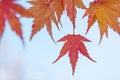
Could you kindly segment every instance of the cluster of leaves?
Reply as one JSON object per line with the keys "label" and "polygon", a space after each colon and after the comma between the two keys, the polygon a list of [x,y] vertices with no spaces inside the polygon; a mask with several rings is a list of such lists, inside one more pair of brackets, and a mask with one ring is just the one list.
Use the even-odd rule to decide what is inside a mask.
{"label": "cluster of leaves", "polygon": [[86,31],[87,34],[88,32],[94,23],[97,21],[100,33],[100,43],[102,38],[102,37],[105,33],[107,37],[108,35],[108,27],[112,28],[113,30],[119,34],[120,34],[120,28],[118,19],[120,16],[120,0],[95,0],[92,2],[90,2],[90,4],[88,8],[86,8],[86,7],[82,1],[83,0],[36,0],[26,1],[32,5],[32,7],[31,7],[27,10],[18,4],[15,3],[15,0],[1,0],[0,3],[0,38],[2,37],[4,30],[5,26],[5,22],[8,21],[13,31],[15,31],[17,35],[21,38],[22,41],[24,41],[23,39],[21,27],[21,23],[19,21],[19,17],[15,15],[19,14],[22,17],[33,17],[34,19],[32,27],[32,32],[30,38],[31,40],[33,36],[45,26],[49,34],[53,40],[54,42],[54,39],[52,35],[52,23],[54,23],[58,29],[59,31],[59,26],[57,25],[61,24],[61,17],[64,11],[66,11],[67,15],[71,21],[73,25],[73,34],[69,34],[65,36],[59,40],[57,41],[60,42],[65,41],[65,42],[62,49],[61,48],[60,54],[57,59],[52,63],[54,63],[60,59],[63,56],[68,53],[69,54],[70,62],[72,66],[72,71],[74,75],[74,73],[76,64],[78,57],[78,53],[80,53],[92,61],[95,62],[89,55],[85,46],[83,42],[89,42],[91,41],[84,37],[79,34],[75,34],[75,30],[74,30],[76,27],[75,22],[77,10],[77,8],[84,9],[85,11],[85,15],[84,13],[83,17],[88,16],[88,27]]}

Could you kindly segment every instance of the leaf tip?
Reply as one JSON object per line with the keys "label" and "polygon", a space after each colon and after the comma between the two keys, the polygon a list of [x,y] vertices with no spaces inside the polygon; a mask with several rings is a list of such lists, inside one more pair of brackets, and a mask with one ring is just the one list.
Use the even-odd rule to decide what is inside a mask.
{"label": "leaf tip", "polygon": [[53,63],[52,61],[52,64],[56,63],[59,59],[58,57]]}
{"label": "leaf tip", "polygon": [[32,33],[29,39],[29,41],[31,41],[33,37],[33,35]]}
{"label": "leaf tip", "polygon": [[56,44],[57,44],[53,36],[51,35],[50,34],[52,41]]}
{"label": "leaf tip", "polygon": [[102,36],[101,36],[99,41],[99,45],[100,45],[102,40]]}

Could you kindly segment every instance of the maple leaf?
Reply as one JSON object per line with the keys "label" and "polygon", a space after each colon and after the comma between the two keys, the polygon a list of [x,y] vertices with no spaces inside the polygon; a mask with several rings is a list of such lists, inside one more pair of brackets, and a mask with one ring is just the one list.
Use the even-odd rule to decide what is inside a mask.
{"label": "maple leaf", "polygon": [[84,56],[91,60],[91,61],[95,62],[89,55],[85,46],[83,42],[89,42],[91,41],[86,38],[78,34],[79,35],[72,35],[68,34],[70,35],[65,36],[59,40],[57,41],[60,42],[65,41],[65,44],[63,46],[59,56],[58,57],[53,63],[55,63],[57,61],[63,56],[68,53],[70,60],[70,62],[72,66],[72,74],[74,75],[76,63],[78,58],[78,54],[79,52]]}
{"label": "maple leaf", "polygon": [[54,22],[57,26],[58,30],[59,29],[58,24],[60,21],[61,16],[64,10],[64,8],[62,0],[38,0],[34,1],[29,1],[29,3],[30,3],[34,6],[29,9],[29,10],[32,14],[33,12],[33,18],[36,18],[34,20],[34,24],[32,26],[32,33],[30,38],[31,40],[33,36],[45,26],[46,26],[47,30],[49,34],[52,38],[53,40],[52,31],[52,22]]}
{"label": "maple leaf", "polygon": [[66,7],[67,15],[70,19],[72,22],[74,29],[75,27],[75,21],[77,10],[76,12],[76,7],[84,9],[86,9],[85,5],[83,4],[82,0],[64,0],[64,4]]}
{"label": "maple leaf", "polygon": [[[49,34],[52,38],[53,40],[52,31],[52,22],[54,22],[59,30],[58,23],[60,23],[61,15],[62,15],[64,10],[66,9],[67,13],[67,14],[70,18],[70,19],[72,22],[75,28],[75,21],[76,13],[76,9],[75,7],[81,8],[85,9],[86,8],[83,3],[82,0],[36,0],[34,1],[29,1],[29,4],[30,2],[33,6],[28,10],[32,13],[33,13],[33,18],[35,18],[33,22],[32,29],[32,33],[30,38],[31,40],[33,36],[45,26],[46,26],[47,30]],[[36,12],[37,10],[37,14]]]}
{"label": "maple leaf", "polygon": [[90,6],[86,11],[84,15],[85,16],[89,15],[88,16],[88,27],[86,33],[87,33],[92,26],[97,20],[100,31],[100,37],[101,35],[100,40],[101,43],[102,36],[104,35],[105,32],[106,36],[108,36],[108,27],[112,28],[113,30],[120,34],[120,28],[119,24],[118,17],[120,17],[120,11],[119,6],[116,5],[120,4],[120,0],[94,0],[94,2],[92,2],[91,1]]}
{"label": "maple leaf", "polygon": [[10,25],[12,30],[16,32],[16,34],[20,37],[23,42],[24,42],[23,39],[21,25],[20,21],[19,23],[19,18],[15,15],[19,14],[21,16],[26,16],[26,17],[30,16],[27,10],[18,4],[14,3],[15,0],[1,0],[0,3],[0,38],[1,40],[5,27],[5,23],[8,19],[8,21]]}

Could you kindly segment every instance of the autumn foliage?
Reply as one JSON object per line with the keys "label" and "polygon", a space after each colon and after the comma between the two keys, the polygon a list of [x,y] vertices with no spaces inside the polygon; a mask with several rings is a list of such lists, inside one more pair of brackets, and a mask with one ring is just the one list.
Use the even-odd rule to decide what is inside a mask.
{"label": "autumn foliage", "polygon": [[60,42],[65,41],[65,44],[64,44],[59,56],[58,57],[53,63],[55,63],[57,61],[68,52],[69,58],[70,58],[70,62],[72,66],[72,69],[73,73],[71,74],[74,74],[75,68],[76,63],[78,58],[78,53],[80,53],[84,56],[91,60],[91,61],[95,62],[89,55],[85,46],[83,42],[91,42],[91,41],[82,36],[78,34],[79,35],[75,35],[67,34],[69,35],[65,36],[59,40],[57,41]]}
{"label": "autumn foliage", "polygon": [[[24,40],[22,34],[21,24],[19,20],[20,17],[34,18],[32,28],[31,37],[30,35],[30,40],[32,39],[34,35],[44,27],[46,27],[47,31],[51,37],[54,42],[56,42],[54,39],[52,31],[52,23],[54,23],[58,29],[58,31],[61,24],[61,18],[62,14],[65,14],[64,11],[66,11],[66,15],[68,16],[73,25],[73,34],[69,34],[58,40],[57,42],[65,42],[60,52],[60,54],[57,59],[52,63],[54,63],[57,61],[66,54],[68,53],[69,59],[70,57],[70,61],[72,68],[72,74],[74,74],[75,70],[76,63],[78,58],[78,53],[80,53],[87,58],[92,61],[95,62],[90,56],[84,44],[84,42],[92,42],[80,34],[75,34],[75,30],[76,26],[75,22],[76,20],[77,9],[81,9],[85,10],[85,12],[83,16],[83,18],[87,16],[88,16],[88,25],[86,31],[87,34],[88,32],[94,23],[97,22],[100,33],[100,43],[104,34],[108,37],[108,29],[109,27],[119,34],[120,34],[120,27],[118,18],[120,17],[120,0],[94,0],[94,1],[89,3],[89,7],[87,9],[82,0],[32,0],[26,1],[33,6],[28,9],[26,9],[20,5],[14,2],[18,0],[1,0],[0,3],[0,39],[1,39],[4,32],[6,21],[8,21],[10,25],[12,30],[16,32],[16,33],[24,43]],[[16,16],[18,13],[20,16],[21,17]]]}
{"label": "autumn foliage", "polygon": [[23,42],[24,42],[23,39],[21,27],[21,23],[19,21],[19,17],[15,16],[18,14],[23,17],[30,17],[30,15],[27,10],[18,4],[14,3],[14,0],[2,0],[0,3],[0,40],[2,36],[5,28],[5,24],[7,20],[8,21],[10,25],[12,30],[16,32],[16,34],[20,37]]}

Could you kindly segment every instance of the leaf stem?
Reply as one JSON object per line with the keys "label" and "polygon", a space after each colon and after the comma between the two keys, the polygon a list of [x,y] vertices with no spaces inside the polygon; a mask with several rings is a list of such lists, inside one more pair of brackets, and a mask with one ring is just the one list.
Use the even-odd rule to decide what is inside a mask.
{"label": "leaf stem", "polygon": [[73,1],[73,35],[75,35],[75,15],[74,10],[75,12],[74,5],[74,0]]}
{"label": "leaf stem", "polygon": [[73,35],[75,35],[75,28],[73,26]]}

